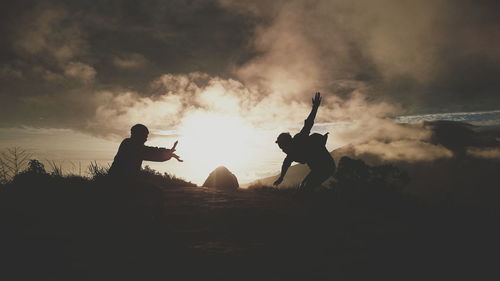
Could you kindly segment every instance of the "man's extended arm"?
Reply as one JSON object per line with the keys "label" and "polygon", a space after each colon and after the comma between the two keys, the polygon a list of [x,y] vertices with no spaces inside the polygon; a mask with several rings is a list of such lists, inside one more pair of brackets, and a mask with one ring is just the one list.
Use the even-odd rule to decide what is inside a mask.
{"label": "man's extended arm", "polygon": [[174,153],[176,149],[175,149],[178,142],[176,141],[171,149],[162,148],[154,147],[144,146],[143,151],[143,160],[150,161],[155,161],[159,162],[166,161],[172,158],[172,157],[176,158],[179,162],[183,162],[183,160],[181,160],[179,156]]}
{"label": "man's extended arm", "polygon": [[284,160],[282,165],[280,177],[272,184],[274,185],[278,185],[283,181],[284,177],[285,176],[288,169],[291,165],[293,161],[286,157]]}
{"label": "man's extended arm", "polygon": [[300,132],[301,134],[305,134],[309,135],[310,131],[312,128],[314,124],[314,120],[316,116],[318,108],[319,108],[321,101],[321,97],[319,92],[316,92],[315,96],[312,100],[312,108],[310,113],[306,120],[304,122],[304,126]]}
{"label": "man's extended arm", "polygon": [[154,147],[146,146],[144,146],[143,149],[142,159],[148,161],[153,161],[160,162],[169,160],[172,156],[172,153],[170,149]]}

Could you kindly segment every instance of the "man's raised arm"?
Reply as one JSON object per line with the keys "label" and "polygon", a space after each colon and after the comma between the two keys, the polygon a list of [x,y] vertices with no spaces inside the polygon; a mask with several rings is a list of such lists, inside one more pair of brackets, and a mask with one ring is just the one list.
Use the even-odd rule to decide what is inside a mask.
{"label": "man's raised arm", "polygon": [[311,129],[312,129],[318,108],[319,108],[321,101],[321,97],[319,92],[316,92],[315,96],[312,100],[312,108],[310,113],[306,120],[304,122],[304,126],[300,132],[301,134],[305,134],[309,135]]}

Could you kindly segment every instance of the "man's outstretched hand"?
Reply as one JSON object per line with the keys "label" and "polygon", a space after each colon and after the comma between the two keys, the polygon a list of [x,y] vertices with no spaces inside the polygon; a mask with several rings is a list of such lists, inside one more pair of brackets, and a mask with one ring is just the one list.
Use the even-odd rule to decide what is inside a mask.
{"label": "man's outstretched hand", "polygon": [[322,99],[320,95],[320,92],[316,92],[315,95],[316,96],[312,99],[312,103],[313,107],[319,107],[321,102],[321,98]]}
{"label": "man's outstretched hand", "polygon": [[274,186],[278,186],[283,180],[282,176],[281,178],[280,176],[273,184]]}
{"label": "man's outstretched hand", "polygon": [[183,162],[183,160],[179,158],[181,157],[174,153],[176,151],[176,147],[178,143],[178,141],[176,141],[172,147],[172,148],[168,150],[168,154],[169,153],[171,157],[175,158],[177,161],[182,162]]}
{"label": "man's outstretched hand", "polygon": [[182,162],[183,162],[182,158],[181,160],[179,156],[174,153],[172,153],[172,157],[176,159],[177,161]]}

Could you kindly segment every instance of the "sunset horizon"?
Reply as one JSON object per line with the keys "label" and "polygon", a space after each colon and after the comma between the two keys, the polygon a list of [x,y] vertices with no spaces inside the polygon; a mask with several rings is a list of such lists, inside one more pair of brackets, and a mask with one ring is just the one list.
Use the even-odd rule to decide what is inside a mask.
{"label": "sunset horizon", "polygon": [[[65,174],[74,174],[88,177],[88,165],[95,162],[104,167],[111,165],[114,155],[121,139],[128,137],[126,135],[109,138],[101,138],[65,129],[54,130],[39,128],[21,128],[14,129],[8,134],[15,136],[15,142],[6,138],[0,140],[0,149],[5,149],[17,147],[26,150],[31,153],[33,158],[41,161],[46,164],[59,164]],[[225,166],[235,173],[244,185],[262,178],[278,174],[282,155],[277,147],[272,146],[276,133],[272,131],[269,135],[268,143],[262,142],[262,146],[268,145],[267,150],[261,152],[261,159],[259,163],[264,162],[268,164],[256,167],[251,165],[253,161],[245,158],[244,165],[238,169],[238,165],[232,165],[217,158],[212,155],[210,159],[211,163],[204,162],[201,166],[191,162],[196,160],[196,155],[183,164],[165,162],[167,163],[144,162],[150,167],[162,173],[169,173],[193,182],[201,186],[209,173],[219,166]],[[393,119],[400,123],[416,123],[426,121],[445,120],[465,122],[480,126],[500,126],[500,109],[491,111],[447,113],[395,116]],[[183,151],[185,147],[190,147],[181,141],[185,139],[177,130],[151,132],[151,138],[146,144],[154,146],[167,147],[177,140],[181,140],[179,146],[179,151]],[[69,142],[73,139],[77,139],[95,150],[80,150],[61,146],[53,143],[52,139],[55,135],[59,138],[69,138],[65,143]],[[312,130],[319,132],[330,132],[334,140],[337,128],[349,126],[345,123],[334,124],[330,123],[318,123]],[[330,151],[351,143],[337,143],[331,139],[327,145]],[[288,128],[289,131],[298,131],[300,126]],[[244,173],[250,170],[256,173],[249,176]],[[202,151],[198,150],[199,156],[204,158]],[[191,143],[192,147],[198,145]]]}
{"label": "sunset horizon", "polygon": [[0,224],[1,280],[261,280],[265,281],[354,280],[500,280],[493,257],[499,253],[500,181],[500,1],[486,0],[354,0],[253,0],[152,0],[148,1],[18,0],[3,3],[0,15]]}
{"label": "sunset horizon", "polygon": [[[104,4],[94,7],[76,3],[11,4],[2,33],[8,34],[1,61],[2,127],[6,139],[35,130],[44,138],[38,145],[0,141],[2,149],[17,146],[41,151],[37,157],[43,160],[92,161],[111,162],[120,141],[128,136],[130,127],[137,123],[145,124],[152,132],[149,145],[165,147],[179,139],[179,151],[186,159],[185,163],[147,164],[163,172],[175,173],[201,184],[208,172],[220,165],[229,166],[245,183],[277,172],[280,152],[273,143],[280,132],[298,130],[308,111],[310,95],[318,90],[325,99],[315,122],[336,124],[333,128],[318,127],[322,133],[334,130],[328,141],[329,150],[351,143],[366,142],[374,138],[388,138],[398,142],[398,135],[409,133],[414,145],[429,132],[411,131],[386,121],[401,116],[429,114],[441,120],[438,114],[492,111],[500,109],[499,87],[496,75],[500,70],[499,54],[488,45],[497,43],[486,17],[478,17],[478,13],[490,14],[492,10],[468,4],[452,7],[456,14],[447,14],[446,21],[439,12],[448,4],[425,3],[405,5],[387,0],[393,11],[385,10],[368,1],[361,1],[368,9],[341,1],[322,1],[310,6],[306,1],[244,4],[226,0],[190,3],[139,4],[128,6],[118,1],[111,11]],[[459,14],[476,9],[469,23],[461,23]],[[54,151],[62,149],[77,157],[43,152],[44,146]],[[467,27],[469,31],[457,32],[452,23]],[[44,130],[58,134],[59,140],[45,136]],[[393,16],[401,19],[398,25],[390,25]],[[463,42],[464,50],[448,47]],[[274,164],[262,168],[260,160]],[[478,44],[467,44],[469,38],[474,38]],[[94,148],[82,150],[80,143]],[[417,13],[425,13],[428,18],[419,17]],[[383,129],[390,135],[380,136]]]}

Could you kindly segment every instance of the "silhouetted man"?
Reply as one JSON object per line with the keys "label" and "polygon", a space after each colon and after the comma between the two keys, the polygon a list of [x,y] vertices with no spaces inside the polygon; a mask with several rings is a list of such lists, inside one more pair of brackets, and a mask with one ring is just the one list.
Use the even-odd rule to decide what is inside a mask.
{"label": "silhouetted man", "polygon": [[143,160],[161,162],[169,160],[173,157],[182,162],[178,155],[174,154],[177,141],[171,149],[146,146],[144,144],[147,140],[149,132],[146,126],[140,124],[136,124],[131,129],[131,137],[123,140],[115,157],[109,172],[111,175],[126,178],[132,178],[137,177],[140,171]]}
{"label": "silhouetted man", "polygon": [[298,162],[303,164],[307,164],[311,171],[304,179],[300,185],[298,190],[309,190],[322,184],[327,179],[335,173],[335,162],[325,146],[327,140],[328,134],[322,135],[315,133],[309,136],[316,114],[321,102],[321,97],[318,91],[312,101],[312,109],[308,117],[304,122],[304,126],[300,132],[293,137],[288,133],[281,133],[276,142],[278,145],[287,155],[283,162],[280,177],[273,183],[278,186],[283,180],[286,173],[293,161]]}

